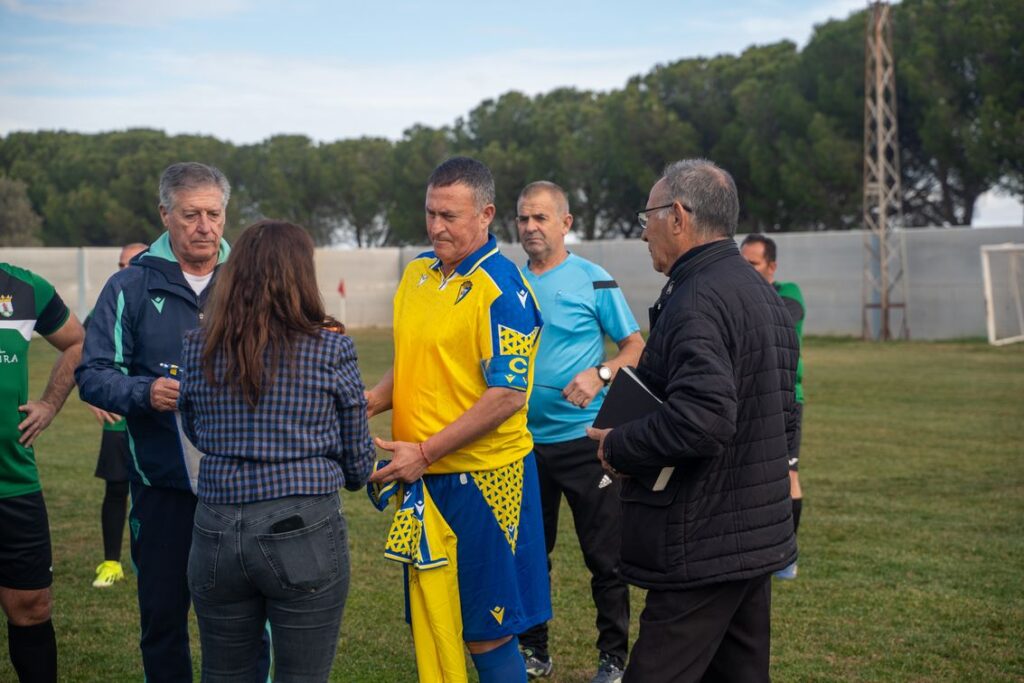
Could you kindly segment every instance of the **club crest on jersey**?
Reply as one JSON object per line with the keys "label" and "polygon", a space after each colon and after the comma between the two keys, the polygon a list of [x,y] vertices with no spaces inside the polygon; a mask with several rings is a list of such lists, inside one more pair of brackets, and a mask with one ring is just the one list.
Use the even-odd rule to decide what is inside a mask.
{"label": "club crest on jersey", "polygon": [[11,317],[14,313],[13,302],[12,304],[13,295],[0,295],[0,315],[7,318]]}
{"label": "club crest on jersey", "polygon": [[456,299],[455,304],[457,304],[471,291],[472,287],[472,282],[467,281],[461,285]]}

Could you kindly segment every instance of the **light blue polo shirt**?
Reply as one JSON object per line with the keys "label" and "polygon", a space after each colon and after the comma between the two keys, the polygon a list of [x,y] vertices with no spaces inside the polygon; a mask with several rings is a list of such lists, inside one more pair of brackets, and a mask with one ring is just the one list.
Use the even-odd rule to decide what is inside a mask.
{"label": "light blue polo shirt", "polygon": [[605,389],[583,410],[568,402],[561,394],[562,389],[583,369],[596,366],[605,360],[604,334],[617,343],[639,329],[622,293],[614,279],[602,267],[570,253],[566,260],[553,269],[537,276],[526,265],[521,268],[524,277],[533,290],[539,305],[544,324],[535,364],[533,392],[529,400],[528,425],[536,443],[556,443],[583,437],[603,403]]}

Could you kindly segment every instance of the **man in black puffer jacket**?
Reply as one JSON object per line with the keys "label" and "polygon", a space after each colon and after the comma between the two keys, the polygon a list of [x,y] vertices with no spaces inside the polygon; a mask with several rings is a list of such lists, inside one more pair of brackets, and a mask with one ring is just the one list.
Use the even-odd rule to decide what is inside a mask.
{"label": "man in black puffer jacket", "polygon": [[[788,442],[795,434],[797,413],[794,386],[799,350],[792,323],[779,296],[741,256],[734,240],[739,208],[735,183],[727,172],[706,160],[683,160],[670,165],[650,192],[646,209],[637,213],[656,270],[670,277],[651,313],[651,333],[636,373],[664,402],[654,413],[611,430],[589,430],[608,471],[628,476],[622,488],[623,518],[621,572],[626,581],[650,590],[623,681],[646,683],[712,680],[769,681],[771,573],[796,560],[787,465]],[[662,491],[648,487],[664,467],[675,467]]]}

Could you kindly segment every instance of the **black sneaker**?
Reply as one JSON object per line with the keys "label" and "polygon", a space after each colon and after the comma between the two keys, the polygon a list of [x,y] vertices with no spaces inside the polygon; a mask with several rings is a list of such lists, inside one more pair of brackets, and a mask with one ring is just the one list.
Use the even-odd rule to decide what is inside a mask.
{"label": "black sneaker", "polygon": [[624,671],[624,662],[615,656],[602,652],[600,656],[598,669],[596,675],[591,679],[591,683],[621,683]]}
{"label": "black sneaker", "polygon": [[529,647],[524,647],[521,651],[526,667],[526,672],[529,679],[541,678],[550,676],[553,670],[553,662],[550,656],[539,652],[533,648]]}

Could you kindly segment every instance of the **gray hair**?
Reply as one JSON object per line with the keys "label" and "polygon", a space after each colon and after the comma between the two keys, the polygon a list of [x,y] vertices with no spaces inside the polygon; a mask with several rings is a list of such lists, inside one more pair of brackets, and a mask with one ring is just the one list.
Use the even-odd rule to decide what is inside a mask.
{"label": "gray hair", "polygon": [[230,197],[231,191],[230,183],[222,172],[215,167],[197,162],[180,162],[167,167],[162,173],[159,183],[159,204],[167,210],[172,210],[178,192],[182,190],[191,190],[212,185],[216,186],[222,193],[222,208],[226,208]]}
{"label": "gray hair", "polygon": [[690,210],[698,236],[706,239],[714,237],[733,237],[736,233],[739,211],[738,193],[732,175],[707,159],[685,159],[670,164],[664,169],[663,176],[672,200],[678,200]]}
{"label": "gray hair", "polygon": [[560,211],[565,214],[569,214],[569,203],[567,194],[563,188],[557,184],[553,182],[545,180],[539,180],[531,183],[525,186],[519,193],[518,202],[536,193],[547,191],[555,199]]}
{"label": "gray hair", "polygon": [[493,177],[486,165],[470,157],[456,156],[448,159],[435,168],[428,181],[428,187],[446,187],[459,183],[466,185],[473,190],[477,211],[481,211],[487,204],[493,204],[495,200],[495,186]]}

